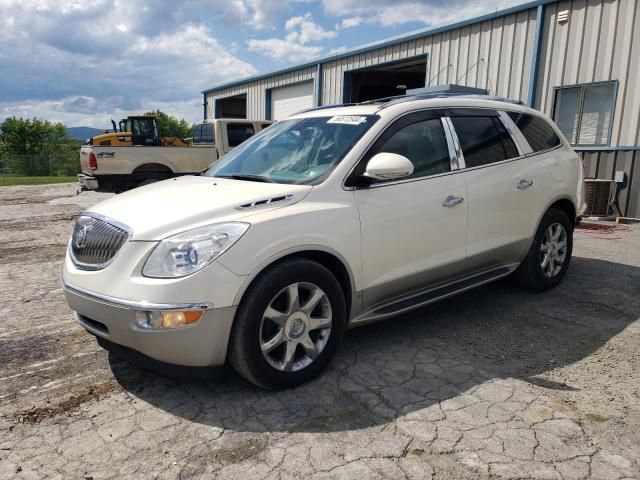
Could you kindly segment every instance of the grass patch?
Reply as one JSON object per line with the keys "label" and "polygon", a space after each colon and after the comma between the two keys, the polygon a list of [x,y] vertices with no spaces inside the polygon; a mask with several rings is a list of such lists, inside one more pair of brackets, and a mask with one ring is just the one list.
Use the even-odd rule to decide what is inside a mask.
{"label": "grass patch", "polygon": [[0,186],[23,185],[35,185],[78,182],[76,176],[33,176],[29,177],[23,176],[0,176]]}

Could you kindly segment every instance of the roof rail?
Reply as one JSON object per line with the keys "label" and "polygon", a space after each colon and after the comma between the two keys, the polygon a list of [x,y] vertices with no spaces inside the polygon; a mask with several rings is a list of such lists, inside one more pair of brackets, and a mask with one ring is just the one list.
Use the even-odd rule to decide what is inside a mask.
{"label": "roof rail", "polygon": [[405,95],[401,95],[386,97],[354,103],[345,103],[315,107],[297,112],[298,113],[305,113],[313,111],[336,108],[363,105],[374,105],[379,104],[379,109],[383,109],[398,104],[416,100],[424,100],[440,98],[448,98],[452,97],[465,98],[482,99],[518,105],[525,105],[521,100],[519,100],[490,95],[462,93],[462,92],[450,93],[426,93]]}

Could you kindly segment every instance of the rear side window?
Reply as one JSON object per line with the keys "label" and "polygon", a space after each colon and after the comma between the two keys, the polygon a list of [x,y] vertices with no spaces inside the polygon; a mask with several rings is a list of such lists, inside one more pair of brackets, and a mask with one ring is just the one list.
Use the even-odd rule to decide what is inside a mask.
{"label": "rear side window", "polygon": [[202,124],[194,126],[193,143],[196,144],[200,144],[204,143],[209,144],[214,144],[214,133],[213,124],[209,123],[210,124]]}
{"label": "rear side window", "polygon": [[235,147],[239,145],[249,138],[254,135],[255,131],[253,125],[249,123],[229,123],[227,126],[228,138],[230,147]]}
{"label": "rear side window", "polygon": [[546,150],[557,146],[561,143],[559,138],[551,126],[542,118],[531,115],[515,112],[507,112],[508,114],[520,130],[534,152]]}
{"label": "rear side window", "polygon": [[497,117],[485,116],[452,116],[451,120],[455,128],[465,160],[466,168],[475,167],[490,164],[517,157],[519,154],[515,145],[509,134]]}
{"label": "rear side window", "polygon": [[450,171],[450,158],[446,139],[440,118],[421,121],[408,125],[394,133],[380,148],[378,152],[385,152],[398,154],[406,157],[414,164],[414,171],[410,178],[422,177]]}

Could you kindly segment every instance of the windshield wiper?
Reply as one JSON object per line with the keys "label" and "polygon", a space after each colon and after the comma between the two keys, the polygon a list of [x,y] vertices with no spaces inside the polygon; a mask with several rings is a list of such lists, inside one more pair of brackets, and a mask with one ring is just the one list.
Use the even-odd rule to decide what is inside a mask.
{"label": "windshield wiper", "polygon": [[271,183],[276,183],[275,181],[267,177],[262,176],[258,175],[244,174],[234,174],[232,175],[221,175],[216,177],[221,178],[229,178],[238,180],[242,180],[258,182]]}

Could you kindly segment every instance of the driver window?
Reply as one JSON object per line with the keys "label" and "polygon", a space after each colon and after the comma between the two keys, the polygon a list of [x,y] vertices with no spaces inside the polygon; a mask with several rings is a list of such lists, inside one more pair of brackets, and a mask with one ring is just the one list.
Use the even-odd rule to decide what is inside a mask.
{"label": "driver window", "polygon": [[451,168],[448,146],[440,118],[435,118],[416,122],[399,129],[378,149],[377,153],[384,152],[399,154],[409,159],[414,164],[414,173],[409,178],[418,178],[448,172]]}

